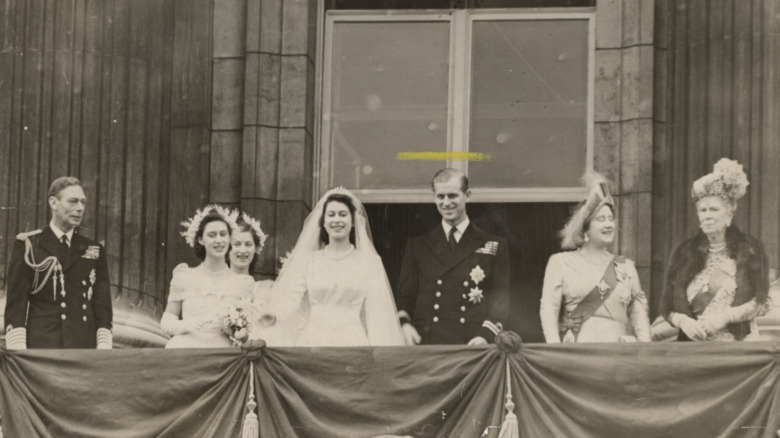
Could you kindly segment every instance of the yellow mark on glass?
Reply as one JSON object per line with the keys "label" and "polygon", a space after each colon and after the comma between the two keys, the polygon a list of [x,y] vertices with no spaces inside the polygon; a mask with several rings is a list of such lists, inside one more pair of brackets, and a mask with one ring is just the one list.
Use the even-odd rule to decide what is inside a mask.
{"label": "yellow mark on glass", "polygon": [[412,160],[421,161],[490,161],[494,157],[490,154],[470,152],[401,152],[396,155],[396,160],[410,161]]}

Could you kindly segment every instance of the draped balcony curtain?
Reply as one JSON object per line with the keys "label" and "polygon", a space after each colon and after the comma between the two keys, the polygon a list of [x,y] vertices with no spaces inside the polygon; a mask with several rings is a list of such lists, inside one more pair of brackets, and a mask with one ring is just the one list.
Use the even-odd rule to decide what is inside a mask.
{"label": "draped balcony curtain", "polygon": [[154,349],[101,351],[57,350],[0,351],[0,413],[5,437],[239,437],[246,412],[252,370],[260,437],[370,437],[388,435],[423,437],[497,437],[505,414],[507,363],[521,437],[573,436],[580,437],[663,437],[686,436],[729,437],[776,437],[780,424],[780,343],[696,343],[557,345],[526,344],[517,353],[503,353],[495,347],[442,346],[366,348],[170,350]]}

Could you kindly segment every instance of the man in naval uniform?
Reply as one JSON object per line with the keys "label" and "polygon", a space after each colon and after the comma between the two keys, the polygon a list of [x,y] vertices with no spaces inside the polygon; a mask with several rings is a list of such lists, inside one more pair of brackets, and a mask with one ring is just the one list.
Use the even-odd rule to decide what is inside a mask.
{"label": "man in naval uniform", "polygon": [[407,345],[421,344],[459,344],[480,345],[493,341],[508,313],[509,303],[510,266],[506,240],[483,231],[469,221],[466,210],[470,192],[466,175],[460,170],[448,168],[439,171],[433,178],[434,201],[443,221],[430,232],[409,240],[403,258],[397,293],[397,305],[404,335]]}
{"label": "man in naval uniform", "polygon": [[40,348],[89,348],[112,349],[112,307],[105,250],[99,243],[81,235],[76,230],[83,218],[86,200],[80,181],[73,177],[60,177],[53,182],[48,192],[48,201],[52,214],[51,222],[41,229],[18,235],[9,263],[7,282],[7,299],[5,312],[7,349]]}

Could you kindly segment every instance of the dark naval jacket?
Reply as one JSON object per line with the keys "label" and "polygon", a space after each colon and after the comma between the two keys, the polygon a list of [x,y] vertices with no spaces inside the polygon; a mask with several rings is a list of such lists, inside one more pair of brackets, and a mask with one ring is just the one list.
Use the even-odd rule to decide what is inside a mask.
{"label": "dark naval jacket", "polygon": [[489,342],[493,342],[501,324],[508,315],[509,305],[510,266],[506,240],[481,230],[472,222],[467,227],[454,251],[450,249],[443,227],[439,224],[432,232],[409,239],[403,259],[397,293],[397,301],[399,313],[407,312],[413,325],[421,336],[423,344],[464,344],[476,336],[482,336]]}
{"label": "dark naval jacket", "polygon": [[[69,248],[58,240],[48,224],[38,232],[22,234],[15,244],[9,264],[5,323],[8,329],[26,327],[28,348],[96,348],[96,330],[100,328],[112,329],[112,307],[106,255],[103,246],[97,242],[74,232]],[[36,273],[25,261],[25,242],[29,238],[31,243],[33,263],[39,263],[50,256],[56,256],[62,266],[64,277],[64,289],[58,277],[55,290],[54,278],[48,278],[42,289],[33,295]],[[46,273],[40,273],[38,281],[43,282]]]}

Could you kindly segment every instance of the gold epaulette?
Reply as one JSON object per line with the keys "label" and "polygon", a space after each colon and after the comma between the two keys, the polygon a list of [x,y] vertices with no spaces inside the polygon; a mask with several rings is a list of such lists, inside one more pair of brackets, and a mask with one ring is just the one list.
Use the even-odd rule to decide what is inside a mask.
{"label": "gold epaulette", "polygon": [[38,229],[32,231],[20,233],[15,237],[20,241],[24,241],[32,237],[41,233],[42,233],[42,229]]}

